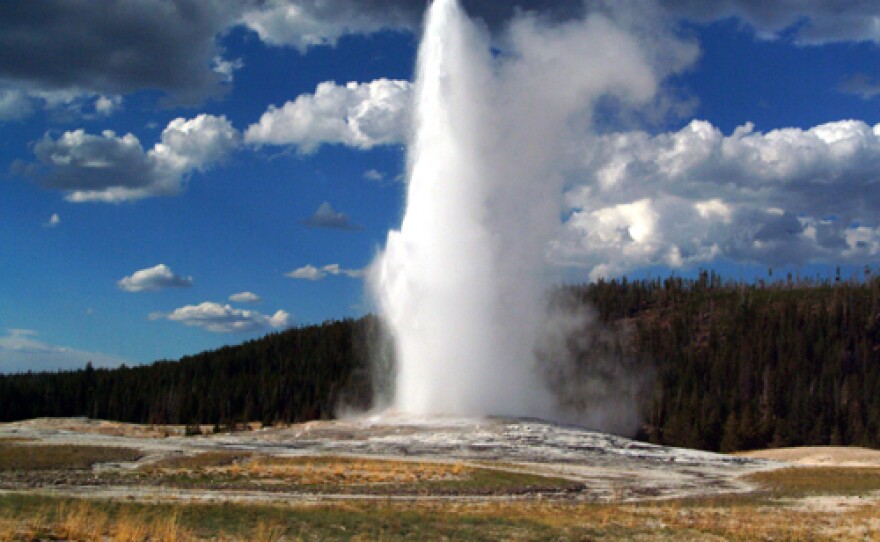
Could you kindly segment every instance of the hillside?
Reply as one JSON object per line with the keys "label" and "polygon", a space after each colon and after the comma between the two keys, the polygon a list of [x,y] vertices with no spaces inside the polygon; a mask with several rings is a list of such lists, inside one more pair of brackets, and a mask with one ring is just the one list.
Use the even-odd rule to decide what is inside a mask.
{"label": "hillside", "polygon": [[[714,274],[703,273],[697,281],[673,278],[644,281],[608,281],[561,288],[558,292],[578,305],[594,307],[595,319],[581,331],[589,339],[572,343],[578,374],[596,376],[595,364],[616,363],[620,371],[642,375],[638,396],[643,425],[637,437],[657,443],[721,451],[800,445],[849,444],[880,447],[880,280],[811,282],[788,280],[767,285],[724,282]],[[368,359],[380,339],[379,323],[373,316],[289,330],[246,343],[173,361],[109,370],[89,368],[74,372],[0,376],[0,422],[43,416],[82,416],[142,423],[209,424],[225,425],[250,419],[270,423],[332,418],[338,406],[366,407],[373,400]]]}
{"label": "hillside", "polygon": [[626,323],[630,330],[624,342],[629,354],[647,359],[657,371],[651,395],[645,397],[642,406],[645,424],[642,437],[654,442],[721,451],[812,444],[842,444],[880,446],[880,281],[800,283],[790,280],[769,285],[724,284],[716,275],[703,274],[696,282],[676,278],[634,283],[619,282],[601,283],[577,288],[581,299],[598,307],[599,319],[607,325]]}
{"label": "hillside", "polygon": [[0,422],[40,417],[80,416],[138,423],[205,424],[228,425],[245,420],[267,423],[301,421],[330,418],[339,403],[361,406],[370,405],[372,393],[368,373],[369,345],[377,343],[378,323],[374,317],[337,321],[274,333],[238,346],[226,347],[173,361],[160,361],[150,365],[112,369],[87,369],[69,372],[24,374],[0,376]]}

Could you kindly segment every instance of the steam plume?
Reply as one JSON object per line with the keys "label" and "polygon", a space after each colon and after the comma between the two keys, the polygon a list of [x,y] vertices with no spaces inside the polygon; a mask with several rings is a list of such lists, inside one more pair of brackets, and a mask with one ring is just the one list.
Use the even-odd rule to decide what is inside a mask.
{"label": "steam plume", "polygon": [[531,16],[518,17],[507,29],[504,54],[492,54],[487,33],[468,19],[456,0],[435,0],[429,10],[418,60],[413,131],[409,140],[407,206],[400,230],[389,232],[386,247],[371,269],[371,284],[381,313],[392,333],[398,362],[394,404],[399,411],[418,414],[521,415],[560,418],[559,408],[538,371],[534,354],[547,320],[545,291],[552,277],[545,263],[546,246],[560,226],[563,180],[558,164],[573,126],[589,126],[589,114],[597,98],[611,91],[624,102],[644,102],[655,93],[655,77],[636,40],[607,18],[599,15],[549,28]]}

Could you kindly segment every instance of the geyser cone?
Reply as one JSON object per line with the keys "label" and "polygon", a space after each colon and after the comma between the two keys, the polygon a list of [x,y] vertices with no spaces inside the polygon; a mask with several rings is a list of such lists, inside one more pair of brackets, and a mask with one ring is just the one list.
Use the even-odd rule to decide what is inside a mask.
{"label": "geyser cone", "polygon": [[495,85],[487,40],[467,18],[455,0],[436,0],[430,8],[419,53],[413,131],[409,147],[407,208],[400,230],[389,232],[386,249],[373,267],[373,287],[382,313],[393,333],[398,363],[394,405],[399,411],[418,414],[533,415],[544,410],[545,398],[533,370],[533,350],[542,285],[534,277],[540,274],[542,252],[524,257],[507,250],[522,238],[531,237],[528,215],[515,217],[526,222],[511,230],[505,204],[512,199],[503,190],[518,190],[516,185],[508,186],[498,177],[505,173],[495,165],[500,125],[495,115]]}

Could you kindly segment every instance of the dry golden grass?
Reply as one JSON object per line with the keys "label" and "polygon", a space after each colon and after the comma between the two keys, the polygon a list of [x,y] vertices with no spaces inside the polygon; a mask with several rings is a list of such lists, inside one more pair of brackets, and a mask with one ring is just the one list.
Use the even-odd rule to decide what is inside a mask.
{"label": "dry golden grass", "polygon": [[564,537],[609,540],[637,538],[651,540],[709,539],[736,540],[785,540],[800,541],[829,540],[880,540],[880,503],[876,502],[841,512],[803,511],[781,506],[760,506],[743,501],[738,503],[725,502],[691,505],[678,501],[635,504],[592,504],[517,502],[422,504],[416,506],[426,513],[447,515],[452,522],[456,516],[473,515],[510,521],[532,522]]}
{"label": "dry golden grass", "polygon": [[253,533],[253,540],[260,542],[277,542],[284,537],[286,530],[285,526],[275,523],[260,521]]}
{"label": "dry golden grass", "polygon": [[427,462],[416,462],[338,457],[274,457],[226,452],[208,452],[190,456],[173,457],[150,465],[143,466],[141,470],[150,473],[160,472],[167,475],[182,474],[210,474],[237,478],[244,476],[265,480],[274,480],[301,485],[348,484],[353,485],[392,484],[411,484],[420,482],[461,480],[471,475],[476,469],[457,463],[452,464]]}
{"label": "dry golden grass", "polygon": [[473,473],[474,469],[458,463],[454,464],[333,457],[256,457],[244,465],[244,470],[253,477],[262,478],[282,479],[305,485],[320,485],[330,483],[336,484],[341,483],[356,485],[389,484],[411,484],[421,482],[446,481],[463,479]]}
{"label": "dry golden grass", "polygon": [[402,503],[353,501],[319,505],[258,506],[238,505],[204,505],[150,506],[79,501],[38,500],[19,511],[25,518],[7,517],[0,513],[0,541],[30,539],[104,540],[134,542],[187,540],[253,540],[275,542],[282,540],[398,540],[421,539],[476,540],[762,540],[880,540],[880,504],[874,502],[834,513],[796,509],[744,497],[710,500],[700,503],[692,501],[651,502],[638,504],[594,504],[567,502],[505,501],[435,501]]}
{"label": "dry golden grass", "polygon": [[179,511],[174,511],[167,515],[155,517],[144,509],[128,510],[113,516],[101,507],[100,503],[84,500],[79,501],[62,500],[53,501],[28,510],[25,517],[0,519],[0,542],[26,540],[112,541],[117,542],[163,542],[188,541],[197,539],[191,532],[179,524]]}

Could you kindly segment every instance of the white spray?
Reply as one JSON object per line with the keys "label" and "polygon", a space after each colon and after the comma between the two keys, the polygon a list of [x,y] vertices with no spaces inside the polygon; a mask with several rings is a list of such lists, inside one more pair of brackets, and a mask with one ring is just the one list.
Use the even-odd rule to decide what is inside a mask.
{"label": "white spray", "polygon": [[590,110],[596,98],[611,90],[640,101],[652,96],[655,80],[633,40],[604,17],[594,17],[548,29],[533,17],[520,17],[508,27],[505,55],[492,55],[487,34],[465,16],[456,0],[435,0],[429,10],[418,60],[413,126],[409,147],[407,206],[400,230],[389,233],[386,247],[371,269],[371,285],[381,313],[393,336],[397,362],[394,408],[412,414],[503,415],[558,417],[557,407],[535,366],[535,347],[545,321],[545,294],[549,277],[544,253],[560,225],[563,180],[558,163],[573,119],[588,127]]}

